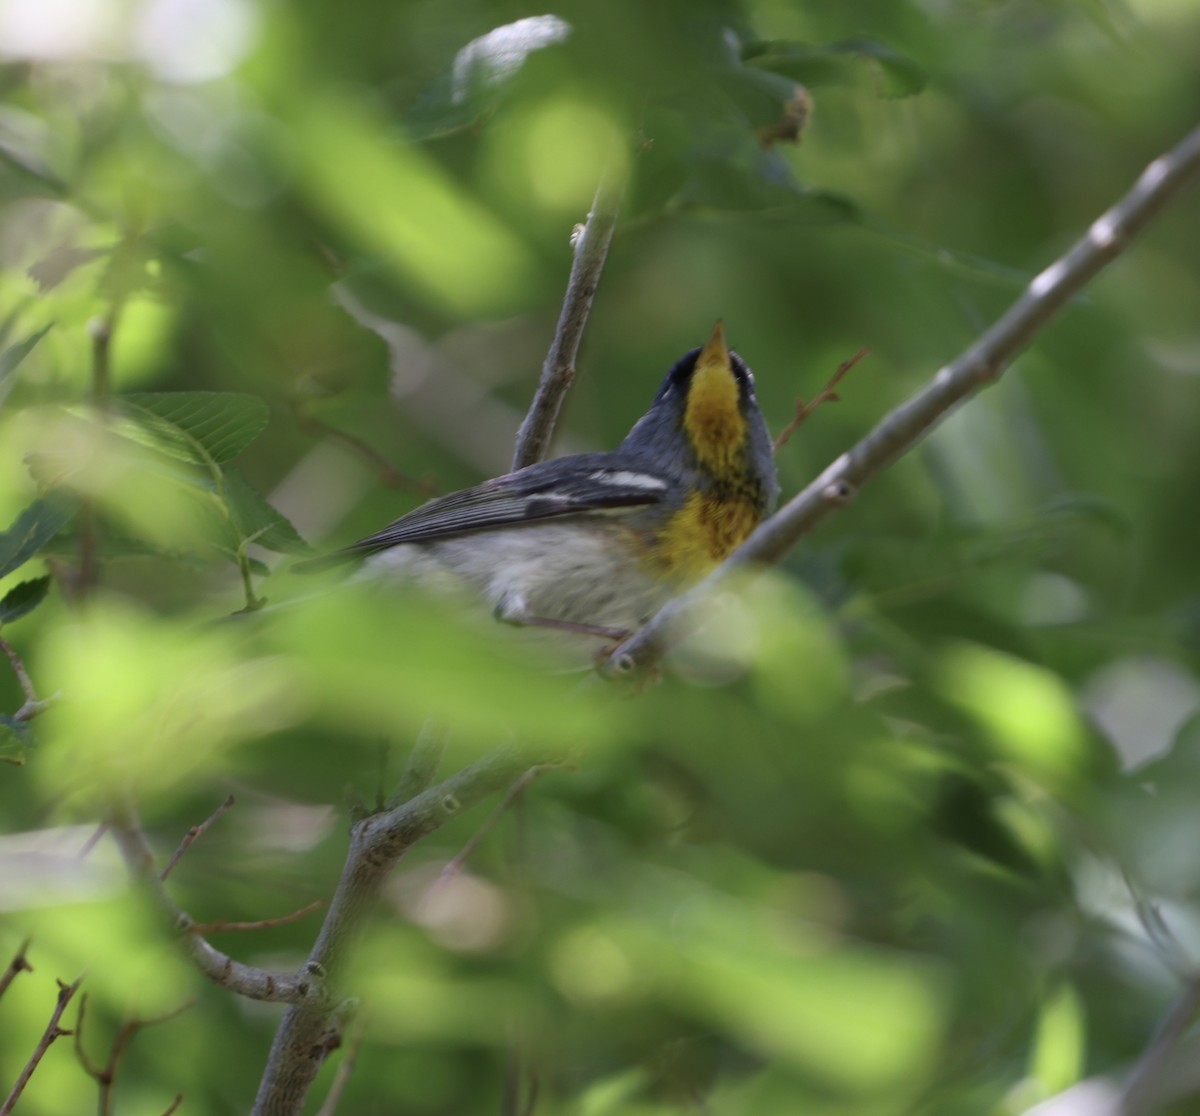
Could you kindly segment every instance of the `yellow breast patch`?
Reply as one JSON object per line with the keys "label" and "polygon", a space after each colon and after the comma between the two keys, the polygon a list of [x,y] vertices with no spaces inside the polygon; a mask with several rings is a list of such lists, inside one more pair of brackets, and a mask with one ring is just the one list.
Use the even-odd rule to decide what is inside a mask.
{"label": "yellow breast patch", "polygon": [[694,492],[673,516],[652,550],[652,557],[672,578],[685,583],[698,581],[709,572],[746,538],[761,520],[761,509],[754,500],[741,496],[721,498],[713,494]]}

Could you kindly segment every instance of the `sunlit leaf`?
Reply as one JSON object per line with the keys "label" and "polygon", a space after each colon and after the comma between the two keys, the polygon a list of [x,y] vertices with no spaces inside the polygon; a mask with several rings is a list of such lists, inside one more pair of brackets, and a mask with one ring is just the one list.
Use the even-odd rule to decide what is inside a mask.
{"label": "sunlit leaf", "polygon": [[1042,1087],[1047,1097],[1063,1091],[1080,1079],[1086,1060],[1086,1021],[1084,1007],[1075,988],[1070,983],[1063,983],[1051,991],[1044,999],[1039,1009],[1030,1067],[1031,1075]]}
{"label": "sunlit leaf", "polygon": [[380,254],[414,293],[439,308],[458,314],[496,313],[520,305],[536,274],[535,262],[526,246],[481,199],[464,191],[425,151],[389,140],[390,129],[359,104],[329,97],[298,108],[295,117],[301,143],[300,186],[338,225],[372,252]]}

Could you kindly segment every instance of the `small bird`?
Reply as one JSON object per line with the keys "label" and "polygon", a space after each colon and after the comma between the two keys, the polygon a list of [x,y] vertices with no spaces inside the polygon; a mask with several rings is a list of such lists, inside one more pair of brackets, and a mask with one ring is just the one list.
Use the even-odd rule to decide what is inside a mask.
{"label": "small bird", "polygon": [[616,449],[547,460],[428,502],[337,554],[295,567],[316,568],[360,557],[368,576],[395,576],[420,583],[465,582],[494,607],[496,618],[518,625],[546,628],[619,642],[644,625],[662,605],[707,574],[775,508],[779,489],[771,441],[747,365],[726,347],[723,324],[719,321],[706,344],[687,353],[667,374],[648,410]]}

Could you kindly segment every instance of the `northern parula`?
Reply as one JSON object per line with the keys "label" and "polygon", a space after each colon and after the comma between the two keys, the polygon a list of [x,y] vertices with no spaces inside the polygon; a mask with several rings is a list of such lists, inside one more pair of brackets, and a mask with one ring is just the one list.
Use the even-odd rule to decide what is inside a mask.
{"label": "northern parula", "polygon": [[665,602],[699,580],[736,547],[775,506],[779,489],[771,441],[747,365],[726,347],[723,325],[718,322],[707,344],[686,354],[667,374],[648,410],[616,449],[547,460],[428,502],[337,554],[309,566],[365,556],[367,574],[465,582],[484,597],[503,621],[620,641],[642,626]]}

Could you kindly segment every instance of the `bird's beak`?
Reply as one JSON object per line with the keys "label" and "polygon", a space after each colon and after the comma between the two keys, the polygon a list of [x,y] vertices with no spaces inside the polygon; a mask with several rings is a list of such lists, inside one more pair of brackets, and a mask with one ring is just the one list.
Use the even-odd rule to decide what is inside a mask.
{"label": "bird's beak", "polygon": [[730,364],[728,349],[726,345],[723,321],[718,320],[709,339],[703,347],[697,358],[697,368],[705,367],[728,368]]}

